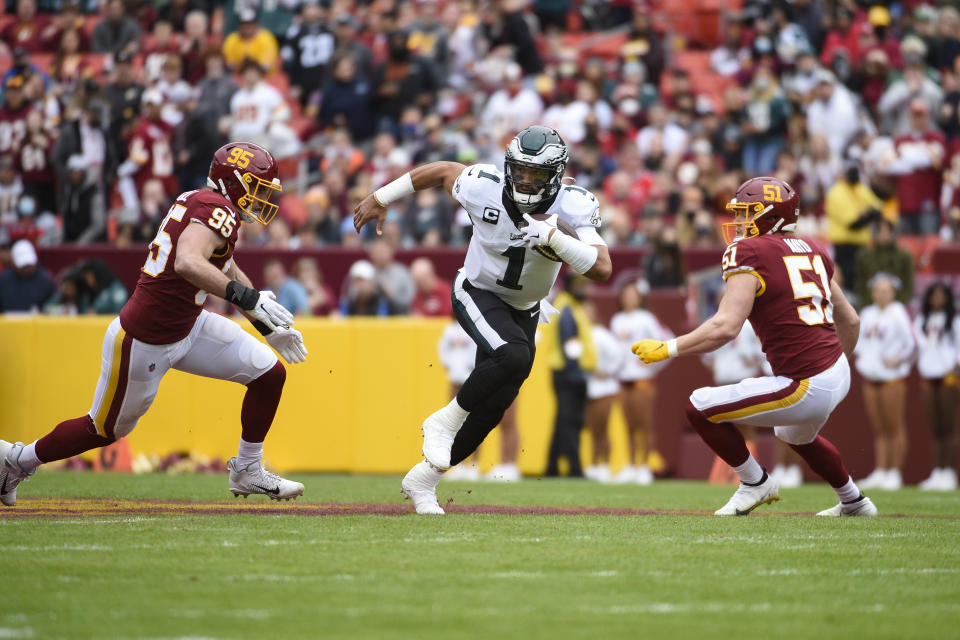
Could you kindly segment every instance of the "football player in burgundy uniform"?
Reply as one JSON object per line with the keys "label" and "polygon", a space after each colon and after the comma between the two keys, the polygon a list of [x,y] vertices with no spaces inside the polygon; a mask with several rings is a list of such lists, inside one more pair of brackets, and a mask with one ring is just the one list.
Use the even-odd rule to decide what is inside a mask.
{"label": "football player in burgundy uniform", "polygon": [[853,351],[859,335],[859,318],[834,280],[834,264],[825,251],[814,242],[792,236],[799,214],[797,193],[786,183],[770,176],[745,181],[727,207],[735,213],[734,221],[724,224],[724,237],[728,244],[721,265],[727,288],[716,314],[693,332],[667,341],[648,339],[635,343],[631,351],[646,363],[712,351],[735,338],[748,318],[756,331],[774,375],[747,379],[735,384],[697,389],[691,396],[685,412],[691,424],[708,445],[735,470],[741,481],[738,490],[717,515],[748,515],[755,507],[779,500],[779,487],[748,451],[742,435],[733,423],[774,428],[775,436],[790,445],[836,491],[841,503],[817,514],[827,516],[875,516],[877,509],[860,491],[845,468],[836,448],[818,432],[848,391],[851,379],[847,358]]}
{"label": "football player in burgundy uniform", "polygon": [[207,377],[235,381],[248,386],[241,409],[242,435],[237,456],[228,461],[229,488],[235,495],[266,494],[272,499],[291,499],[303,494],[304,486],[264,470],[260,462],[263,441],[275,415],[285,380],[285,369],[271,349],[242,330],[233,320],[201,309],[208,291],[238,306],[277,351],[290,363],[303,362],[307,353],[300,333],[289,326],[294,318],[269,291],[257,292],[232,257],[241,221],[268,224],[279,208],[270,197],[281,191],[276,160],[268,151],[251,143],[226,144],[215,153],[208,175],[208,188],[182,193],[171,207],[152,242],[133,295],[107,329],[103,343],[101,372],[90,412],[80,417],[60,422],[52,432],[30,444],[0,442],[0,501],[7,506],[15,505],[17,484],[31,475],[40,464],[74,456],[90,449],[105,446],[130,433],[151,405],[164,374],[172,368]]}

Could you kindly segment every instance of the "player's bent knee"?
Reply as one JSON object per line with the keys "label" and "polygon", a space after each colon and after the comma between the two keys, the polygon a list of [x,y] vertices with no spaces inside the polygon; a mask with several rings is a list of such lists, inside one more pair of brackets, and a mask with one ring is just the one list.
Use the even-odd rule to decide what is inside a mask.
{"label": "player's bent knee", "polygon": [[499,365],[518,375],[523,375],[529,371],[532,365],[532,357],[529,349],[525,344],[511,343],[507,343],[494,351],[493,356],[499,361]]}
{"label": "player's bent knee", "polygon": [[709,404],[712,388],[708,387],[704,387],[694,390],[693,392],[689,397],[688,406],[692,406],[695,410],[699,411],[703,407]]}
{"label": "player's bent knee", "polygon": [[267,385],[281,387],[285,384],[286,370],[284,365],[278,359],[273,367],[269,369],[261,375],[248,383],[247,387],[254,385],[263,386]]}
{"label": "player's bent knee", "polygon": [[787,426],[785,427],[774,427],[774,433],[776,438],[788,444],[795,445],[804,445],[812,442],[816,439],[821,427],[799,426]]}

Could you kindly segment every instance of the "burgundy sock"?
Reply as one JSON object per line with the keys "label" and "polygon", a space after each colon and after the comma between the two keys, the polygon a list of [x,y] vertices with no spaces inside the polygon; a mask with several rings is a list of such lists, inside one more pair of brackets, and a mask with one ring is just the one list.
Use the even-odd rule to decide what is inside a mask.
{"label": "burgundy sock", "polygon": [[710,448],[731,467],[737,467],[743,464],[750,456],[744,439],[740,431],[732,423],[712,423],[688,401],[686,408],[686,415],[691,425]]}
{"label": "burgundy sock", "polygon": [[115,442],[113,438],[102,437],[96,433],[96,427],[88,414],[83,416],[59,423],[50,433],[38,440],[35,451],[38,458],[45,463],[68,458],[92,449],[105,446]]}
{"label": "burgundy sock", "polygon": [[253,443],[263,442],[273,420],[280,401],[286,375],[284,365],[278,360],[274,367],[247,385],[247,390],[243,400],[241,414],[242,436],[243,440]]}
{"label": "burgundy sock", "polygon": [[847,484],[850,476],[843,463],[839,453],[835,446],[822,436],[818,435],[813,442],[803,445],[790,445],[790,447],[800,455],[814,471],[827,481],[834,488],[842,487]]}

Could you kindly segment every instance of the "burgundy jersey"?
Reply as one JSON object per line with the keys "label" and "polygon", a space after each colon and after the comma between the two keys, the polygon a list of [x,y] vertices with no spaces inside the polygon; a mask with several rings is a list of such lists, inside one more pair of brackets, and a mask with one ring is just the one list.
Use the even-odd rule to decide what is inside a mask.
{"label": "burgundy jersey", "polygon": [[129,157],[141,166],[133,176],[139,194],[145,184],[150,179],[158,179],[164,183],[165,188],[169,189],[173,178],[173,170],[174,164],[171,144],[173,136],[173,127],[162,120],[151,121],[144,118],[137,125],[132,134],[129,146]]}
{"label": "burgundy jersey", "polygon": [[825,370],[835,363],[842,353],[842,347],[833,325],[833,307],[830,297],[830,285],[834,272],[833,262],[824,250],[812,241],[784,235],[770,234],[740,240],[728,246],[722,258],[723,280],[737,273],[750,273],[757,277],[761,285],[749,317],[775,375],[796,379],[808,378]]}
{"label": "burgundy jersey", "polygon": [[10,109],[6,106],[0,107],[0,154],[8,154],[17,152],[27,133],[26,119],[33,108],[25,102],[19,109]]}
{"label": "burgundy jersey", "polygon": [[53,146],[53,141],[46,136],[40,136],[25,141],[21,146],[17,155],[18,167],[21,174],[22,180],[25,185],[53,185],[55,177],[49,161]]}
{"label": "burgundy jersey", "polygon": [[181,194],[171,207],[149,248],[149,252],[133,294],[120,313],[121,324],[125,331],[138,340],[153,344],[170,344],[183,339],[188,335],[200,313],[207,294],[177,274],[174,269],[178,239],[188,224],[203,224],[226,240],[226,245],[209,259],[212,265],[225,272],[229,268],[240,225],[240,220],[232,205],[220,194],[207,190],[197,190]]}

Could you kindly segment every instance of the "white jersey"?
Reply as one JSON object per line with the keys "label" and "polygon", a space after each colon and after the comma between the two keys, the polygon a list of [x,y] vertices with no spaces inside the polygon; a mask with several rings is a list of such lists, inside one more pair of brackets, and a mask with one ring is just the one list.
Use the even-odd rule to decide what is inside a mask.
{"label": "white jersey", "polygon": [[715,384],[719,385],[734,384],[749,378],[764,375],[764,366],[766,361],[759,339],[749,321],[745,321],[744,325],[736,338],[712,352],[705,354],[702,358],[705,364],[711,368]]}
{"label": "white jersey", "polygon": [[446,370],[449,381],[456,385],[462,385],[473,370],[476,357],[476,345],[471,338],[456,321],[446,327],[438,344],[439,357]]}
{"label": "white jersey", "polygon": [[914,322],[915,333],[918,343],[918,350],[917,369],[922,377],[928,379],[937,379],[942,378],[954,371],[960,364],[960,316],[954,316],[949,334],[945,329],[946,321],[946,313],[941,311],[931,313],[927,321],[925,331],[923,325],[923,316],[918,316]]}
{"label": "white jersey", "polygon": [[[453,196],[469,214],[473,229],[463,270],[465,277],[475,287],[492,292],[512,307],[522,310],[529,309],[547,297],[561,268],[561,263],[552,261],[525,247],[523,232],[510,217],[503,202],[504,175],[495,165],[479,164],[465,168],[454,184]],[[583,188],[573,185],[563,185],[554,201],[545,213],[557,215],[576,229],[581,240],[592,245],[605,245],[597,230],[600,226],[599,205],[595,196]]]}
{"label": "white jersey", "polygon": [[231,140],[247,140],[265,134],[275,111],[284,104],[283,96],[272,86],[261,82],[251,89],[241,88],[233,96],[230,102],[230,109],[232,120],[230,131]]}
{"label": "white jersey", "polygon": [[596,399],[618,394],[620,389],[619,374],[624,358],[622,346],[614,334],[605,327],[596,324],[593,328],[593,338],[597,354],[597,364],[595,370],[590,373],[587,380],[587,399]]}
{"label": "white jersey", "polygon": [[[905,378],[909,374],[915,343],[912,327],[906,310],[900,302],[892,302],[882,310],[875,305],[870,305],[861,311],[860,337],[855,352],[857,369],[863,377],[872,382],[884,382]],[[890,361],[896,362],[896,366],[887,366]]]}
{"label": "white jersey", "polygon": [[674,337],[672,332],[661,324],[651,312],[644,309],[637,309],[632,311],[622,311],[615,314],[611,320],[611,329],[621,344],[621,349],[624,354],[624,364],[620,372],[620,379],[624,381],[633,381],[653,378],[667,365],[667,360],[654,364],[645,364],[632,354],[631,349],[633,343],[646,338],[662,340],[667,340]]}

